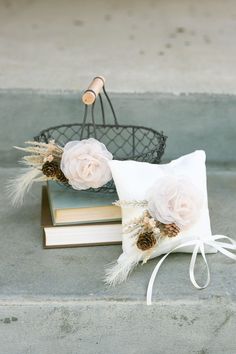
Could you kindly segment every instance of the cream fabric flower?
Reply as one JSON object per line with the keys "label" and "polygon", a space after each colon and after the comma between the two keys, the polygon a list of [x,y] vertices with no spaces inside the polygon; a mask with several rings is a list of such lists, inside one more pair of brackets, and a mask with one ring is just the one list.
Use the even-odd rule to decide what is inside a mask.
{"label": "cream fabric flower", "polygon": [[186,177],[176,177],[169,174],[158,179],[154,185],[149,190],[147,194],[148,202],[148,208],[151,215],[156,219],[165,224],[169,224],[174,223],[181,228],[188,226],[195,222],[198,218],[203,201],[203,197],[200,191],[198,191],[194,185]]}
{"label": "cream fabric flower", "polygon": [[62,155],[61,164],[61,169],[64,174],[67,178],[69,183],[73,188],[78,190],[82,190],[90,188],[98,188],[102,186],[108,182],[112,177],[109,165],[108,164],[108,160],[112,160],[113,156],[106,148],[106,146],[95,139],[91,138],[85,140],[77,141],[72,141],[66,144]]}

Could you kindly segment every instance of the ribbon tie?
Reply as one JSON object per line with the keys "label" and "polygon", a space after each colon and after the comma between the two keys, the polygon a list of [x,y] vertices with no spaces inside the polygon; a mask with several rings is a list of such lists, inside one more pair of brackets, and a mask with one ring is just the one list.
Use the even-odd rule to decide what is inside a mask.
{"label": "ribbon tie", "polygon": [[[228,250],[236,251],[236,241],[229,237],[222,235],[215,235],[203,240],[199,239],[188,241],[174,248],[169,252],[162,257],[154,269],[150,278],[147,290],[147,305],[151,305],[152,301],[152,297],[153,285],[158,272],[162,264],[167,257],[173,252],[181,248],[189,246],[195,246],[192,255],[190,263],[189,271],[190,279],[195,288],[200,289],[204,289],[209,285],[210,281],[210,272],[208,264],[205,253],[204,244],[208,245],[214,248],[226,256],[236,261],[236,255]],[[206,281],[204,285],[200,286],[195,279],[195,273],[194,273],[197,255],[200,251],[206,266],[207,273],[207,277]],[[226,240],[230,242],[222,242],[217,240]]]}

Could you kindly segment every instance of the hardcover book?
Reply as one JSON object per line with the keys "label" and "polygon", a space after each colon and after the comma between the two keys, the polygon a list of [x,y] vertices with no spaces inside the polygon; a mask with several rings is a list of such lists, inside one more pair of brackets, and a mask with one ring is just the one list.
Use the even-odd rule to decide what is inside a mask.
{"label": "hardcover book", "polygon": [[100,223],[86,224],[82,225],[60,226],[54,226],[52,222],[48,198],[47,188],[43,186],[42,190],[41,219],[41,224],[43,229],[44,237],[44,247],[47,248],[70,247],[100,245],[121,244],[121,231],[122,227],[120,222]]}
{"label": "hardcover book", "polygon": [[50,210],[51,208],[52,220],[54,225],[65,224],[73,224],[71,223],[80,224],[104,222],[121,221],[121,211],[120,207],[111,204],[118,199],[117,194],[115,193],[98,193],[87,191],[76,191],[59,184],[53,181],[48,181],[48,191]]}

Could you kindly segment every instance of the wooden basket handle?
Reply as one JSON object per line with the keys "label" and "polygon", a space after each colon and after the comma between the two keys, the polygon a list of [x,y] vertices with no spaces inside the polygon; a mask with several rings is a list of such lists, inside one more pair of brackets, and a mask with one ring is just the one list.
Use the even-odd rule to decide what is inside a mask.
{"label": "wooden basket handle", "polygon": [[84,104],[89,105],[93,104],[96,99],[98,95],[102,89],[105,83],[105,78],[102,76],[96,76],[92,81],[89,86],[88,88],[84,93],[82,97],[82,100]]}

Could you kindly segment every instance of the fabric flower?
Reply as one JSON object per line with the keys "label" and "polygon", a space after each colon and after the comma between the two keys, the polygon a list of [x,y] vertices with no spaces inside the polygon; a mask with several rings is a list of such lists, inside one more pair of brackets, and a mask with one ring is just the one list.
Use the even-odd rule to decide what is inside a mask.
{"label": "fabric flower", "polygon": [[64,174],[68,180],[68,183],[75,189],[80,190],[84,190],[90,188],[98,188],[102,186],[108,182],[112,177],[108,161],[113,158],[112,154],[106,149],[106,146],[95,139],[91,138],[85,140],[77,141],[72,141],[66,144],[62,155],[61,164],[61,169]]}
{"label": "fabric flower", "polygon": [[191,182],[185,177],[177,177],[170,175],[166,175],[157,180],[155,184],[149,190],[147,195],[148,203],[148,208],[151,215],[153,217],[164,224],[170,224],[175,223],[178,227],[183,228],[195,222],[199,215],[203,199],[201,194]]}

